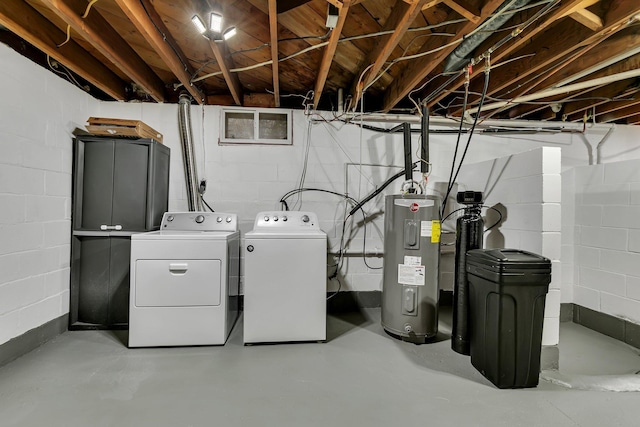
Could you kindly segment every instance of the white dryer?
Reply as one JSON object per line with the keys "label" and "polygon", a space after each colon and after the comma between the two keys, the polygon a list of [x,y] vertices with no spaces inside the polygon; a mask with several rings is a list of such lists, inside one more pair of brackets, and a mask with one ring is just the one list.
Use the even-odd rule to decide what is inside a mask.
{"label": "white dryer", "polygon": [[253,230],[245,234],[244,245],[244,343],[311,341],[326,341],[326,321],[327,235],[320,230],[317,215],[311,212],[279,211],[259,213],[255,221]]}
{"label": "white dryer", "polygon": [[239,236],[237,214],[202,212],[169,212],[164,214],[159,231],[132,235],[131,248],[129,347],[212,345],[224,345],[238,316],[239,250]]}

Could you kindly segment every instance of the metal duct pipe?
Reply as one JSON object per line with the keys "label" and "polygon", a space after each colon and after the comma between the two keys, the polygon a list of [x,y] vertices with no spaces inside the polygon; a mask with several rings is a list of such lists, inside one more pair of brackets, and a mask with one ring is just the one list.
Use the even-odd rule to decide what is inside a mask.
{"label": "metal duct pipe", "polygon": [[457,71],[467,64],[471,58],[476,48],[490,36],[492,30],[497,30],[515,14],[513,13],[500,13],[504,10],[517,9],[528,4],[532,0],[507,0],[497,9],[494,16],[489,18],[487,22],[479,27],[482,31],[474,33],[458,46],[447,58],[445,64],[444,72]]}
{"label": "metal duct pipe", "polygon": [[188,211],[203,211],[202,202],[198,191],[199,185],[199,180],[197,174],[195,159],[190,111],[191,97],[185,94],[181,94],[179,98],[179,106],[178,115],[179,131],[181,142],[186,185],[188,206]]}

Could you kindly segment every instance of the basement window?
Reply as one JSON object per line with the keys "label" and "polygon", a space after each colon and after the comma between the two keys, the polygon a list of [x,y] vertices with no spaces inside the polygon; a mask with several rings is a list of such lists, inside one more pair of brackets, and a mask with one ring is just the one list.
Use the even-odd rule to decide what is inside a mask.
{"label": "basement window", "polygon": [[292,114],[290,110],[261,109],[223,109],[221,117],[221,132],[219,142],[221,144],[259,144],[292,145],[292,127],[291,122]]}

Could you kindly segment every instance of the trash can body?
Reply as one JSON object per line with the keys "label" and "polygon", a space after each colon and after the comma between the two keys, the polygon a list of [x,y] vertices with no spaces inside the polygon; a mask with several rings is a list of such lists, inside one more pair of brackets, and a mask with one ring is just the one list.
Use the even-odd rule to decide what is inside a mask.
{"label": "trash can body", "polygon": [[544,316],[545,300],[551,278],[551,260],[529,252],[513,249],[479,249],[467,252],[467,269],[470,291],[470,349],[472,365],[498,388],[524,388],[537,386],[539,378],[542,331]]}

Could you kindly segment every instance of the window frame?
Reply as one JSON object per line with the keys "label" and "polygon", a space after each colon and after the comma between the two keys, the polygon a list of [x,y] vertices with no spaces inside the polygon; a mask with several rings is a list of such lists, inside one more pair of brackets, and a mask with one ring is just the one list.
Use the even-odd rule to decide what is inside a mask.
{"label": "window frame", "polygon": [[[220,145],[293,145],[293,140],[292,136],[293,132],[292,119],[293,115],[291,110],[267,108],[222,108],[220,118],[220,132],[218,141]],[[246,114],[253,113],[253,131],[254,139],[242,138],[226,138],[226,119],[227,113],[239,113]],[[287,126],[287,139],[276,139],[260,138],[260,113],[267,114],[274,114],[286,116]]]}

